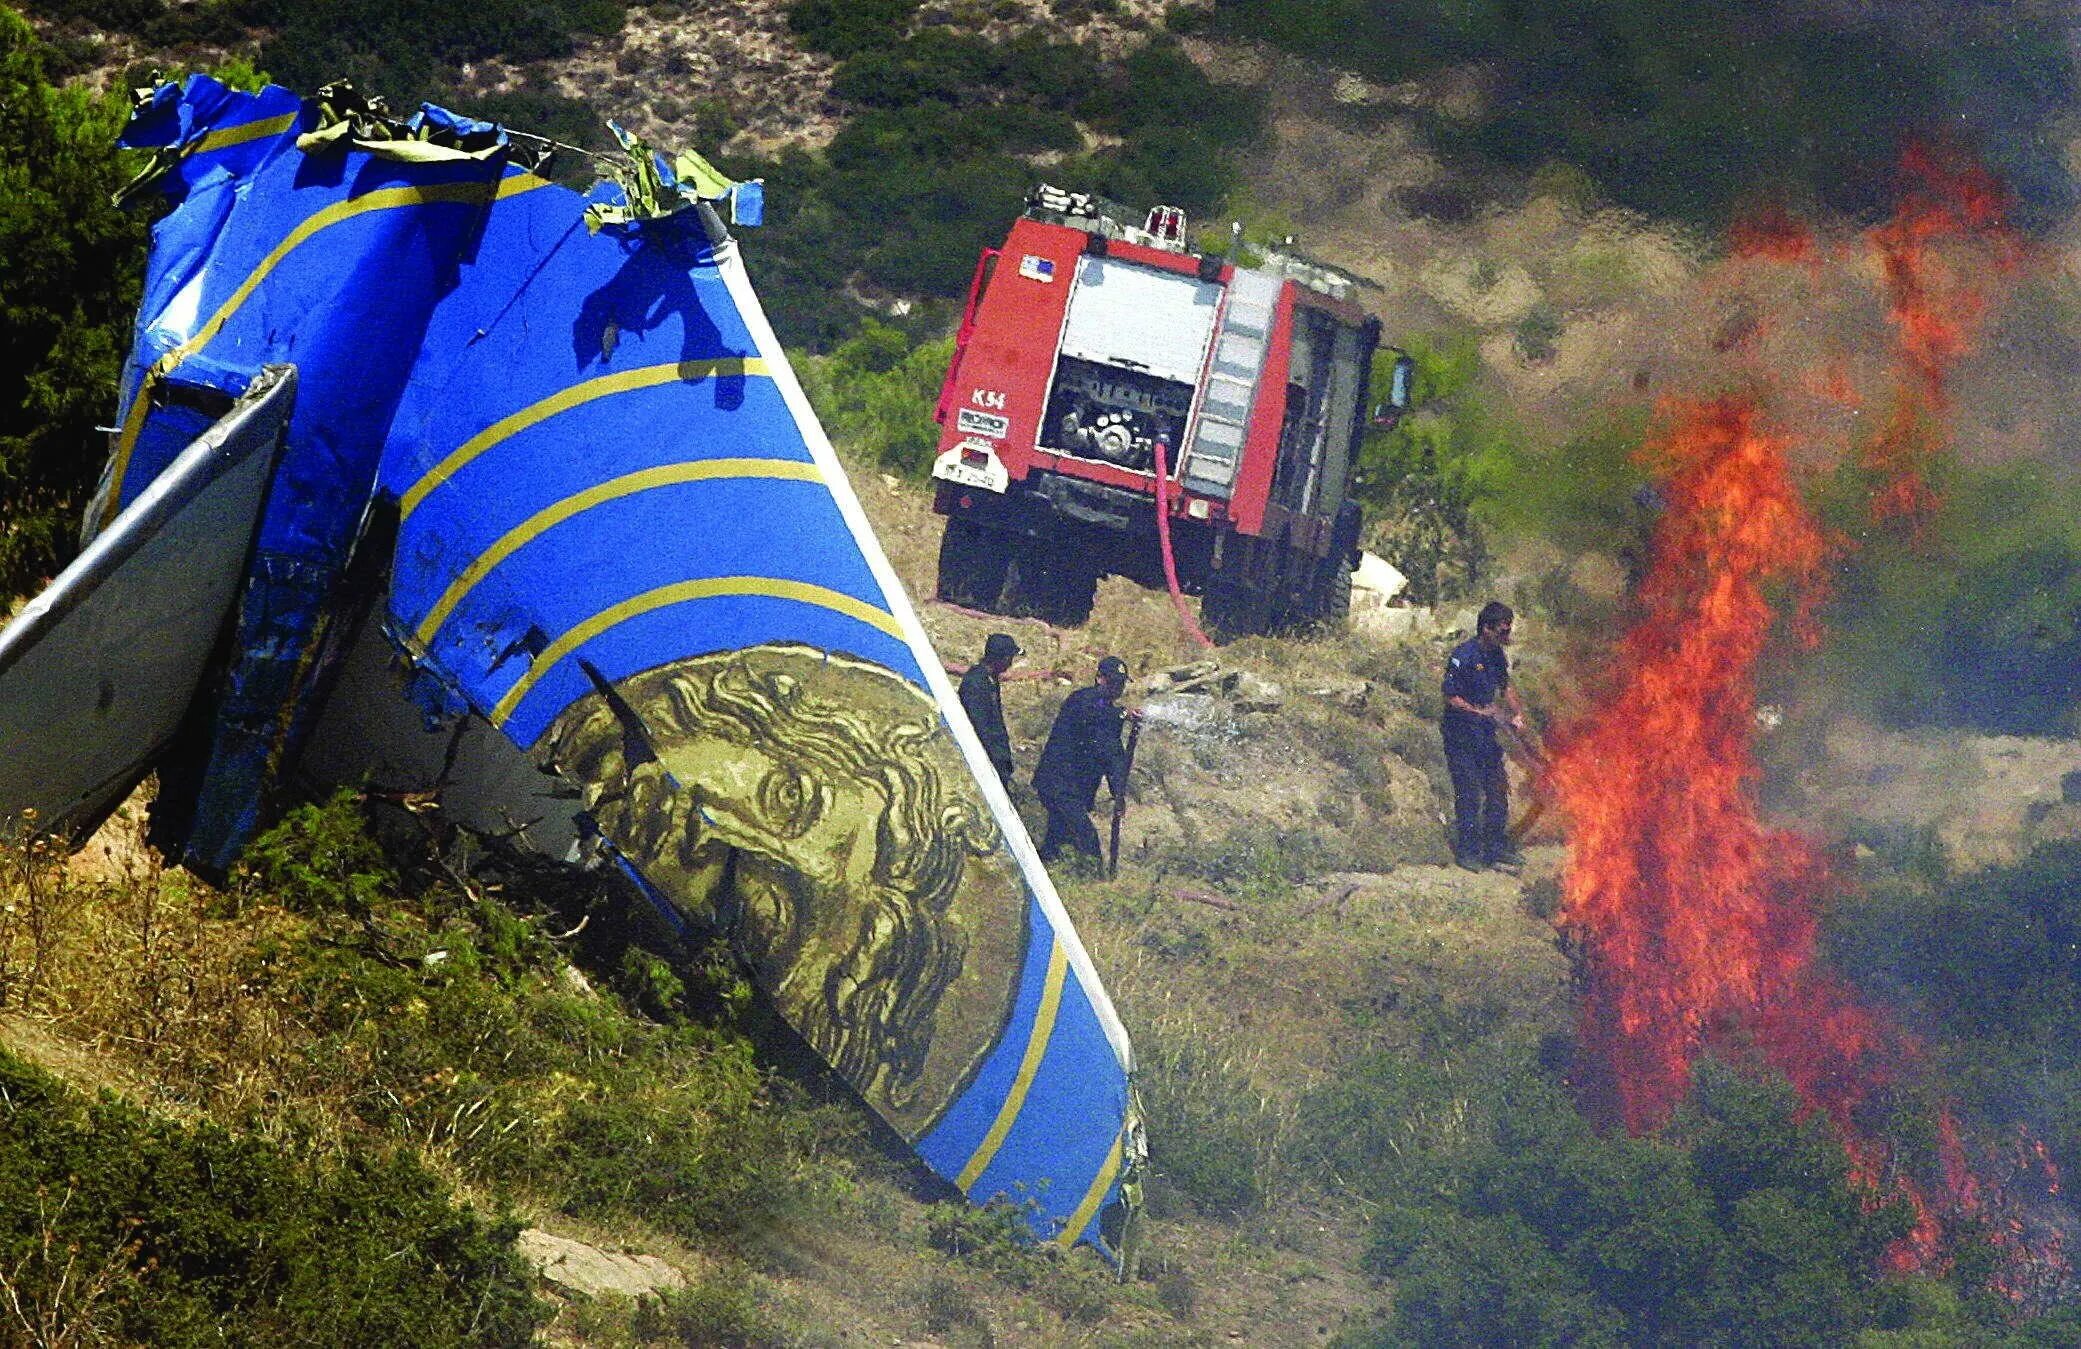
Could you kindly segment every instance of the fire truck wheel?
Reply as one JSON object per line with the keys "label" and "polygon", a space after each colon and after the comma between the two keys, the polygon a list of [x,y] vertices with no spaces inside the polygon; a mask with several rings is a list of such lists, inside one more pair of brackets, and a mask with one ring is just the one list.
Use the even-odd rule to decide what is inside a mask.
{"label": "fire truck wheel", "polygon": [[959,518],[947,519],[939,554],[936,593],[941,600],[968,608],[995,609],[1004,586],[1010,557],[1006,537]]}
{"label": "fire truck wheel", "polygon": [[1205,588],[1201,611],[1202,625],[1216,641],[1226,641],[1267,632],[1271,625],[1268,599],[1259,592],[1240,585],[1227,585],[1210,582]]}
{"label": "fire truck wheel", "polygon": [[1331,630],[1341,630],[1348,622],[1352,592],[1352,572],[1342,565],[1342,557],[1334,557],[1325,564],[1327,570],[1317,590],[1314,620],[1320,627]]}
{"label": "fire truck wheel", "polygon": [[1089,619],[1095,598],[1096,576],[1087,564],[1062,547],[1027,540],[1012,556],[1004,586],[1003,601],[1008,612],[1030,615],[1055,626],[1079,626]]}
{"label": "fire truck wheel", "polygon": [[1090,619],[1094,607],[1097,575],[1085,566],[1065,563],[1065,569],[1057,573],[1058,616],[1051,621],[1060,626],[1080,626]]}

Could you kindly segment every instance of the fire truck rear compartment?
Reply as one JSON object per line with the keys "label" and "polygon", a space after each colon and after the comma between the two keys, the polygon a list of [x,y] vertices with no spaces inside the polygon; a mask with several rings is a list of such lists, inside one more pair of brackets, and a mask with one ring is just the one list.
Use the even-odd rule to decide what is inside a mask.
{"label": "fire truck rear compartment", "polygon": [[1109,463],[1138,472],[1152,471],[1154,442],[1159,438],[1174,449],[1182,445],[1194,392],[1193,385],[1126,367],[1066,356],[1060,360],[1043,418],[1039,446],[1075,457]]}

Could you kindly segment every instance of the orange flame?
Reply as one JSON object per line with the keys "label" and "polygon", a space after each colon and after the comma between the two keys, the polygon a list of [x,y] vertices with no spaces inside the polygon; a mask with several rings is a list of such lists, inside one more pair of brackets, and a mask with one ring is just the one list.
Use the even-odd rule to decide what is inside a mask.
{"label": "orange flame", "polygon": [[[1548,782],[1568,824],[1570,855],[1557,924],[1582,956],[1588,1103],[1636,1134],[1662,1126],[1688,1089],[1694,1062],[1706,1049],[1745,1046],[1792,1083],[1806,1112],[1823,1114],[1844,1144],[1855,1180],[1875,1204],[1901,1199],[1913,1209],[1913,1228],[1886,1257],[1893,1269],[1934,1269],[1947,1259],[1939,1211],[1866,1118],[1922,1058],[1922,1047],[1817,964],[1817,903],[1834,882],[1814,843],[1762,822],[1755,796],[1756,670],[1788,601],[1796,634],[1811,645],[1833,543],[1804,504],[1791,475],[1790,441],[1765,423],[1758,398],[1733,396],[1664,407],[1662,433],[1647,451],[1665,502],[1637,597],[1642,616],[1620,641],[1603,697],[1556,736]],[[1864,462],[1879,475],[1874,515],[1917,517],[1935,502],[1920,469],[1939,442],[1949,374],[1985,313],[1985,299],[1935,246],[1965,237],[2011,249],[2000,192],[1980,169],[1949,169],[1915,148],[1903,160],[1910,191],[1898,217],[1867,236],[1882,265],[1896,337],[1895,404]],[[1949,1109],[1941,1112],[1936,1168],[1944,1212],[1981,1221],[1998,1203],[1975,1175]],[[1736,235],[1737,255],[1803,264],[1818,256],[1810,233],[1791,221],[1763,218]],[[2015,1286],[2068,1279],[2057,1232],[2033,1242],[1996,1235],[2021,1260]],[[1840,366],[1821,377],[1845,405],[1856,399]],[[2045,1190],[2056,1194],[2058,1176],[2045,1161]]]}
{"label": "orange flame", "polygon": [[1780,205],[1767,205],[1736,220],[1730,228],[1730,250],[1737,259],[1762,259],[1785,263],[1802,263],[1818,267],[1821,257],[1813,230],[1808,224],[1793,217]]}
{"label": "orange flame", "polygon": [[1623,674],[1602,704],[1561,737],[1550,777],[1570,824],[1572,859],[1565,881],[1561,924],[1592,955],[1585,1029],[1606,1055],[1621,1121],[1635,1132],[1660,1125],[1686,1090],[1694,1056],[1716,1024],[1748,1014],[1808,962],[1814,935],[1809,895],[1820,863],[1804,839],[1763,827],[1753,803],[1754,667],[1774,624],[1770,585],[1790,582],[1808,604],[1820,589],[1827,542],[1790,480],[1784,441],[1766,431],[1750,401],[1729,398],[1673,409],[1674,424],[1656,448],[1667,464],[1666,505],[1640,595],[1647,616],[1622,639],[1617,665]]}
{"label": "orange flame", "polygon": [[1871,505],[1874,521],[1923,519],[1938,502],[1922,468],[1942,440],[1941,422],[1949,404],[1947,378],[1985,317],[1989,302],[1977,283],[1978,266],[1959,266],[1943,247],[1955,241],[1983,245],[1997,270],[2011,268],[2019,255],[2019,242],[2006,223],[2007,197],[1994,179],[1975,163],[1942,161],[1923,146],[1910,146],[1902,156],[1903,202],[1893,218],[1867,235],[1889,295],[1888,317],[1894,327],[1897,376],[1892,407],[1879,433],[1863,452],[1864,464],[1880,480]]}

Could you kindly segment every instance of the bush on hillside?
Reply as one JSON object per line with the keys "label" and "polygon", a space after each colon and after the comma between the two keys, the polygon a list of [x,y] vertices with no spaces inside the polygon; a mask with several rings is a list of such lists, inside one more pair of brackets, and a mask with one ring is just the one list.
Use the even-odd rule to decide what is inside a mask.
{"label": "bush on hillside", "polygon": [[108,197],[129,176],[113,141],[127,111],[123,99],[78,88],[54,88],[46,77],[41,46],[25,22],[0,6],[0,501],[0,594],[27,590],[69,558],[81,515],[106,455],[106,444],[93,428],[112,413],[118,376],[139,291],[146,228],[143,219],[114,210]]}
{"label": "bush on hillside", "polygon": [[[1488,536],[1480,517],[1485,479],[1505,453],[1502,432],[1478,383],[1481,360],[1472,334],[1411,335],[1398,340],[1416,364],[1412,411],[1390,430],[1369,429],[1359,449],[1355,491],[1368,510],[1368,547],[1393,564],[1409,579],[1408,599],[1430,605],[1477,588],[1486,576]],[[1392,351],[1377,355],[1372,387],[1384,391],[1391,376]]]}
{"label": "bush on hillside", "polygon": [[581,36],[610,36],[620,30],[624,8],[622,0],[482,0],[462,6],[425,0],[236,0],[240,19],[270,32],[262,48],[262,61],[285,86],[309,94],[326,82],[346,77],[407,111],[422,100],[451,102],[460,63],[497,57],[513,62],[567,55]]}
{"label": "bush on hillside", "polygon": [[200,0],[196,3],[179,4],[161,0],[32,0],[23,7],[65,30],[85,26],[133,36],[151,47],[176,47],[203,44],[237,46],[248,39],[236,0]]}
{"label": "bush on hillside", "polygon": [[2081,709],[2081,526],[2072,513],[2073,474],[2043,463],[1982,466],[1938,463],[1931,472],[1940,500],[1932,516],[1915,529],[1871,524],[1863,475],[1846,470],[1832,486],[1824,504],[1830,522],[1859,541],[1839,568],[1834,599],[1825,616],[1830,640],[1823,657],[1833,684],[1866,700],[1875,712],[1894,723],[1966,726],[1996,734],[2071,734]]}
{"label": "bush on hillside", "polygon": [[902,36],[920,0],[795,0],[787,8],[788,26],[805,48],[844,58],[894,45]]}
{"label": "bush on hillside", "polygon": [[1831,909],[1827,932],[1830,958],[1877,996],[1942,1037],[1944,1071],[1970,1115],[2030,1120],[2033,1132],[2063,1166],[2081,1154],[2081,865],[2081,842],[2044,845],[2018,864],[1953,878],[1939,866],[1877,865],[1861,888]]}
{"label": "bush on hillside", "polygon": [[903,331],[870,318],[864,327],[827,356],[805,358],[799,366],[804,385],[835,443],[852,458],[920,479],[929,469],[938,444],[939,426],[931,419],[952,355],[951,338],[914,345]]}
{"label": "bush on hillside", "polygon": [[1409,0],[1216,0],[1214,31],[1268,42],[1389,84],[1478,62],[1496,82],[1492,98],[1472,121],[1435,118],[1434,131],[1460,148],[1528,172],[1552,160],[1582,167],[1615,201],[1660,215],[1718,223],[1753,194],[1813,199],[1862,215],[1888,204],[1899,144],[1908,135],[1963,137],[2049,222],[2073,200],[2073,187],[2049,129],[2072,103],[2076,80],[2072,56],[2054,13],[1936,6],[1817,7],[1780,0],[1749,6],[1701,5],[1685,0],[1592,0],[1564,6],[1438,5]]}
{"label": "bush on hillside", "polygon": [[[296,1096],[337,1102],[365,1127],[438,1151],[480,1184],[539,1195],[571,1213],[607,1221],[634,1214],[683,1234],[727,1233],[800,1204],[822,1202],[843,1179],[816,1154],[850,1127],[840,1117],[782,1104],[787,1087],[771,1078],[728,1017],[749,998],[736,987],[694,991],[700,981],[741,981],[733,966],[682,950],[671,963],[629,945],[632,916],[613,907],[637,902],[619,892],[594,898],[604,909],[597,956],[612,972],[601,981],[621,986],[662,1020],[640,1017],[615,999],[576,990],[554,973],[565,959],[539,921],[481,896],[458,894],[444,878],[415,893],[366,833],[357,800],[343,793],[325,804],[296,809],[248,851],[248,904],[270,895],[325,919],[272,963],[270,990],[293,1007],[309,1039],[283,1069]],[[684,1013],[697,999],[715,1016],[700,1020]]]}
{"label": "bush on hillside", "polygon": [[451,838],[438,851],[420,829],[438,817],[403,817],[394,849],[377,847],[353,796],[294,811],[253,845],[235,891],[223,894],[143,863],[104,881],[80,876],[59,852],[25,844],[0,854],[0,992],[10,1011],[46,1019],[58,1032],[148,1064],[159,1091],[220,1120],[237,1120],[327,1163],[373,1148],[417,1155],[484,1191],[609,1224],[636,1219],[690,1237],[730,1239],[751,1227],[831,1203],[850,1183],[846,1160],[832,1151],[862,1128],[857,1107],[807,1105],[808,1091],[763,1066],[747,1032],[753,998],[722,946],[680,947],[645,923],[648,906],[620,885],[579,880],[563,869],[492,868],[500,898],[467,876]]}
{"label": "bush on hillside", "polygon": [[[1031,188],[1042,178],[1142,206],[1168,201],[1200,214],[1214,209],[1236,184],[1238,157],[1259,133],[1263,113],[1254,94],[1215,85],[1168,39],[1150,43],[1116,63],[1104,62],[1094,50],[1028,33],[999,44],[940,26],[909,33],[907,3],[851,9],[807,0],[790,10],[790,22],[807,43],[844,58],[834,75],[834,92],[858,109],[829,145],[826,167],[798,160],[776,166],[733,162],[732,171],[769,177],[778,227],[759,237],[752,261],[777,329],[789,343],[826,351],[860,321],[860,310],[833,302],[854,275],[886,291],[952,300],[964,293],[980,250],[1000,242]],[[1021,156],[1077,151],[1084,141],[1080,123],[1124,137],[1122,144],[1036,169]],[[815,225],[790,225],[790,214]]]}
{"label": "bush on hillside", "polygon": [[487,1222],[453,1203],[442,1185],[407,1157],[358,1147],[320,1164],[208,1126],[188,1128],[152,1118],[108,1096],[88,1103],[42,1073],[0,1052],[0,1306],[0,1338],[20,1343],[218,1345],[228,1325],[246,1342],[525,1346],[547,1317],[532,1293],[532,1275],[511,1245],[519,1226],[508,1219]]}
{"label": "bush on hillside", "polygon": [[1790,1090],[1708,1064],[1683,1112],[1662,1139],[1599,1138],[1557,1092],[1524,1095],[1496,1110],[1487,1138],[1435,1186],[1398,1189],[1375,1227],[1367,1264],[1395,1284],[1393,1321],[1371,1342],[1383,1344],[1831,1345],[1871,1331],[1957,1335],[1933,1343],[1989,1342],[2007,1330],[2001,1307],[1981,1304],[1992,1323],[1970,1319],[1956,1279],[1976,1266],[1962,1259],[1958,1277],[1911,1279],[1883,1274],[1881,1256],[1914,1222],[1906,1203],[1876,1204],[1850,1181],[1848,1159],[1818,1118],[1802,1118]]}

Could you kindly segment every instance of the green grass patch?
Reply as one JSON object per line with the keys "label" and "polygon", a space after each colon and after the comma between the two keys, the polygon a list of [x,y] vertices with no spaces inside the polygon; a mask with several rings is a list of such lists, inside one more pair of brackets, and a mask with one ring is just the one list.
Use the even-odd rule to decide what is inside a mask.
{"label": "green grass patch", "polygon": [[221,1344],[226,1325],[245,1343],[348,1343],[378,1345],[530,1344],[547,1311],[532,1295],[532,1275],[512,1249],[516,1222],[483,1218],[451,1201],[444,1184],[396,1148],[357,1145],[325,1157],[299,1156],[213,1126],[185,1127],[152,1117],[110,1097],[89,1101],[13,1057],[0,1052],[0,1327],[0,1340],[41,1344],[148,1343],[167,1346]]}
{"label": "green grass patch", "polygon": [[733,963],[712,947],[681,948],[655,931],[639,898],[556,871],[464,871],[456,838],[435,847],[413,829],[389,852],[372,838],[357,799],[347,795],[297,809],[253,846],[235,888],[221,893],[141,862],[130,875],[85,881],[41,847],[16,851],[0,883],[0,987],[10,1007],[42,1016],[68,1037],[130,1048],[163,1097],[319,1157],[375,1146],[410,1155],[481,1192],[606,1224],[636,1224],[727,1244],[735,1235],[794,1214],[824,1212],[851,1188],[851,1154],[865,1125],[856,1105],[813,1103],[819,1083],[776,1075],[750,1038],[754,1000]]}

